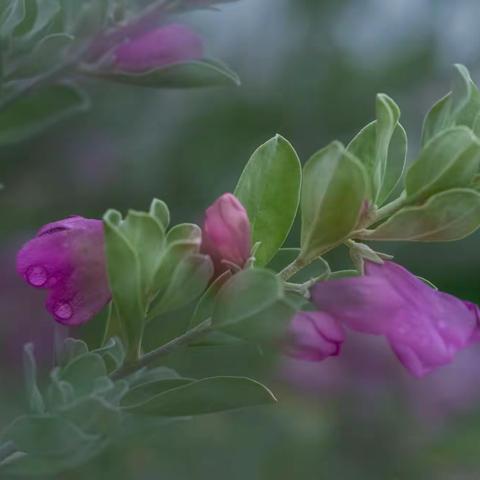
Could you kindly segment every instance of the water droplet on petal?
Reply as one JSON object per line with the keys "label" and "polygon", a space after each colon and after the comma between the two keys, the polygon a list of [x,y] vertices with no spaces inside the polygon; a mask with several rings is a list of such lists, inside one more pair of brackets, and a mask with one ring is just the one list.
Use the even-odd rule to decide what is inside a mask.
{"label": "water droplet on petal", "polygon": [[57,303],[54,309],[54,313],[56,317],[60,320],[67,320],[71,318],[73,314],[73,312],[72,308],[69,303],[66,303],[60,302],[58,303]]}
{"label": "water droplet on petal", "polygon": [[38,266],[30,266],[26,273],[26,278],[29,284],[35,287],[41,287],[46,283],[48,279],[48,275],[46,269],[42,266],[36,265]]}

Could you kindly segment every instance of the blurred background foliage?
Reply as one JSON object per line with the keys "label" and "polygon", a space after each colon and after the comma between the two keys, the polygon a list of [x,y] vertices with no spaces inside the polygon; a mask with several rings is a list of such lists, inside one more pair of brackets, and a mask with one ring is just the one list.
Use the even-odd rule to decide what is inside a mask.
{"label": "blurred background foliage", "polygon": [[[42,309],[43,294],[26,287],[16,275],[13,262],[17,248],[42,224],[73,214],[99,218],[108,207],[145,209],[154,195],[168,202],[175,221],[201,221],[203,209],[223,192],[232,190],[244,165],[255,148],[278,132],[293,143],[303,161],[334,138],[347,143],[359,129],[374,118],[374,94],[382,91],[393,97],[402,108],[402,121],[409,135],[410,157],[418,148],[422,118],[433,102],[448,91],[452,62],[467,64],[475,81],[480,79],[480,38],[477,33],[480,4],[475,0],[340,0],[242,0],[222,7],[220,12],[194,12],[181,18],[205,35],[210,53],[234,67],[242,79],[242,88],[157,91],[91,81],[85,85],[93,96],[92,109],[25,143],[1,149],[0,177],[5,188],[1,191],[0,288],[1,426],[24,407],[19,400],[21,343],[33,339],[46,366],[50,364],[52,323]],[[206,364],[213,373],[243,374],[257,369],[278,392],[279,406],[205,417],[153,429],[110,451],[83,469],[59,478],[170,479],[174,480],[214,478],[274,480],[337,478],[341,480],[377,479],[476,480],[480,471],[479,345],[461,353],[453,364],[420,381],[407,376],[381,339],[362,339],[352,334],[341,357],[316,365],[270,358],[244,346],[223,349],[182,352],[170,361],[184,374],[198,374]],[[380,247],[396,256],[398,261],[444,290],[480,303],[480,233],[455,244],[385,244]],[[167,318],[153,329],[151,334],[167,338],[176,332],[178,318]],[[98,341],[102,318],[74,334]],[[331,257],[333,265],[346,265],[346,252],[339,251]],[[289,245],[296,246],[293,234]]]}

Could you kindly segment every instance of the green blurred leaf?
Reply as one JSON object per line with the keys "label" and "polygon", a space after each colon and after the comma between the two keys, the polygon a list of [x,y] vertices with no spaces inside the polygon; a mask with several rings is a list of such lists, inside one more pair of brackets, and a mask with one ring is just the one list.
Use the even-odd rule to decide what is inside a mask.
{"label": "green blurred leaf", "polygon": [[465,127],[455,127],[444,131],[438,135],[422,149],[418,158],[409,168],[406,177],[407,202],[421,201],[436,193],[456,187],[466,187],[470,185],[475,174],[478,170],[480,161],[480,143],[471,130]]}
{"label": "green blurred leaf", "polygon": [[452,189],[432,196],[425,204],[418,206],[412,206],[403,208],[374,230],[366,233],[362,238],[370,240],[402,240],[427,242],[459,240],[474,232],[480,225],[480,193],[469,189]]}
{"label": "green blurred leaf", "polygon": [[23,0],[25,7],[25,15],[21,23],[16,26],[14,34],[18,37],[21,37],[26,40],[30,40],[36,35],[41,32],[51,23],[54,18],[60,11],[60,6],[58,0]]}
{"label": "green blurred leaf", "polygon": [[111,336],[117,335],[123,340],[127,340],[126,346],[130,356],[135,356],[139,349],[143,328],[145,312],[141,297],[142,286],[140,262],[137,254],[119,227],[120,220],[118,212],[110,210],[104,216],[105,237],[107,261],[107,268],[110,286],[115,307],[110,310],[111,317],[107,329],[107,334]]}
{"label": "green blurred leaf", "polygon": [[339,142],[333,142],[312,156],[304,167],[303,184],[301,199],[302,222],[301,245],[301,255],[304,260],[309,260],[319,256],[331,247],[340,243],[356,228],[362,208],[368,195],[366,174],[363,166],[353,155],[349,154]]}
{"label": "green blurred leaf", "polygon": [[267,264],[283,244],[293,224],[299,205],[302,172],[299,158],[290,143],[280,135],[276,135],[253,153],[242,174],[235,190],[235,194],[246,209],[252,226],[252,243],[261,242],[256,254],[257,265],[263,266]]}
{"label": "green blurred leaf", "polygon": [[270,390],[258,382],[244,377],[213,377],[192,382],[192,383],[169,390],[152,398],[148,401],[126,408],[127,412],[145,415],[160,416],[181,416],[200,415],[247,407],[274,403],[276,399]]}
{"label": "green blurred leaf", "polygon": [[442,131],[456,125],[462,125],[474,129],[474,125],[480,111],[480,94],[476,85],[472,82],[468,70],[462,65],[457,64],[455,67],[455,74],[453,84],[452,91],[436,103],[428,113],[424,122],[422,136],[422,145],[425,145],[432,139]]}
{"label": "green blurred leaf", "polygon": [[100,354],[105,361],[108,357],[113,361],[115,369],[123,365],[126,355],[125,347],[119,337],[112,337],[107,340],[107,342],[101,347],[92,351],[92,353]]}
{"label": "green blurred leaf", "polygon": [[25,95],[3,108],[0,103],[0,146],[25,140],[37,134],[74,114],[86,111],[90,105],[90,101],[84,91],[72,84],[64,84],[45,87]]}
{"label": "green blurred leaf", "polygon": [[64,366],[71,362],[75,358],[88,352],[89,350],[87,344],[82,340],[69,337],[62,342],[64,343],[57,354],[57,361],[60,366]]}
{"label": "green blurred leaf", "polygon": [[75,402],[67,407],[59,410],[59,414],[78,427],[85,433],[95,435],[111,435],[117,432],[120,426],[121,419],[121,415],[119,410],[113,407],[100,398],[96,397],[87,397]]}
{"label": "green blurred leaf", "polygon": [[351,142],[347,148],[364,166],[370,182],[370,198],[374,204],[381,205],[389,197],[402,177],[406,161],[407,141],[405,130],[398,122],[400,117],[400,109],[391,98],[384,94],[378,94],[376,101],[377,120],[367,125]]}
{"label": "green blurred leaf", "polygon": [[68,49],[73,43],[74,37],[63,33],[57,33],[46,36],[36,43],[30,55],[26,56],[24,60],[14,69],[10,76],[16,79],[22,79],[34,77],[41,74],[50,69],[56,68],[63,59]]}
{"label": "green blurred leaf", "polygon": [[196,380],[184,378],[171,378],[169,379],[163,379],[142,384],[131,389],[122,399],[121,406],[124,408],[147,402],[154,397],[167,391],[193,382]]}
{"label": "green blurred leaf", "polygon": [[240,81],[236,73],[230,69],[220,61],[211,59],[204,59],[175,64],[143,73],[130,73],[119,71],[101,71],[97,72],[93,70],[87,71],[92,75],[97,76],[110,81],[145,87],[158,88],[186,88],[212,86],[220,86],[239,85]]}
{"label": "green blurred leaf", "polygon": [[25,7],[24,0],[14,0],[6,1],[4,0],[0,6],[0,38],[5,38],[12,34],[16,27],[21,23],[25,16]]}
{"label": "green blurred leaf", "polygon": [[95,382],[98,378],[105,377],[107,374],[105,364],[102,358],[99,354],[91,353],[87,353],[74,359],[65,367],[59,371],[58,379],[67,382],[73,386],[76,396],[78,397],[92,393],[95,389]]}
{"label": "green blurred leaf", "polygon": [[57,415],[40,416],[30,415],[17,418],[4,432],[2,436],[7,439],[13,441],[16,446],[19,450],[28,454],[58,456],[67,455],[97,439],[98,437],[87,434],[67,420]]}
{"label": "green blurred leaf", "polygon": [[172,369],[167,367],[162,366],[148,369],[146,367],[133,373],[129,376],[128,376],[127,380],[131,388],[147,383],[155,382],[165,380],[175,379],[180,377],[176,371]]}
{"label": "green blurred leaf", "polygon": [[152,216],[158,220],[163,227],[166,232],[170,222],[170,213],[167,204],[161,200],[154,198],[151,203],[149,212]]}
{"label": "green blurred leaf", "polygon": [[23,355],[24,369],[26,390],[30,411],[33,413],[39,414],[44,413],[45,409],[44,401],[37,384],[37,372],[36,363],[34,355],[34,348],[32,343],[29,343],[24,346]]}

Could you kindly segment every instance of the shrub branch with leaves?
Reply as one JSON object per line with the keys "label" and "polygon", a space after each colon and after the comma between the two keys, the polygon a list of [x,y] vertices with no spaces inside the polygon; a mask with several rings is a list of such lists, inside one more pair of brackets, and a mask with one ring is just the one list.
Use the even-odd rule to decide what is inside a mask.
{"label": "shrub branch with leaves", "polygon": [[[160,429],[165,422],[187,417],[276,402],[273,392],[253,378],[231,376],[188,378],[162,365],[162,360],[172,352],[202,343],[224,346],[239,340],[270,347],[284,344],[286,354],[315,362],[340,353],[346,328],[385,337],[402,364],[418,377],[452,361],[456,353],[478,339],[479,307],[439,291],[391,261],[391,257],[366,245],[364,241],[450,241],[463,238],[480,227],[480,194],[478,190],[480,96],[465,67],[456,66],[453,91],[434,106],[424,122],[421,149],[407,168],[407,138],[396,103],[384,93],[376,98],[376,120],[364,127],[346,147],[335,141],[317,152],[302,166],[293,146],[279,134],[257,149],[248,162],[233,193],[224,194],[207,209],[203,228],[191,223],[172,225],[166,203],[155,198],[147,211],[107,211],[102,221],[74,217],[47,225],[18,253],[18,271],[31,286],[48,290],[47,309],[58,322],[71,327],[91,320],[108,303],[108,318],[102,347],[91,348],[81,340],[68,338],[56,345],[56,364],[47,383],[38,384],[32,344],[25,345],[24,358],[28,412],[11,423],[0,436],[0,471],[13,474],[50,475],[83,465],[105,449],[129,436],[147,418]],[[62,87],[71,99],[76,87],[55,85],[66,71],[144,85],[182,84],[179,78],[211,80],[211,73],[198,75],[198,67],[232,81],[232,75],[200,59],[137,73],[137,62],[130,73],[115,71],[111,46],[127,28],[129,36],[154,14],[211,5],[206,1],[163,1],[153,5],[147,14],[136,11],[128,22],[121,2],[82,2],[81,13],[76,2],[51,0],[49,9],[39,9],[36,1],[23,0],[0,7],[0,30],[5,51],[3,75],[13,79],[5,84],[0,107],[0,126],[12,124],[8,113],[19,107],[18,91],[27,92],[30,102],[45,95],[44,89],[54,88],[56,100]],[[56,37],[69,45],[58,47],[70,61],[20,80],[24,59],[31,58],[25,42],[42,35],[44,46]],[[189,327],[176,338],[145,352],[146,326],[173,312],[180,314],[190,305]],[[353,269],[335,273],[323,256],[342,244],[350,250]],[[282,248],[300,209],[301,235],[298,248]],[[98,45],[82,41],[82,29],[95,17]],[[147,42],[136,44],[134,38],[128,47],[149,52],[145,59],[158,58]],[[88,62],[93,46],[108,51]],[[10,140],[24,135],[0,130]]]}

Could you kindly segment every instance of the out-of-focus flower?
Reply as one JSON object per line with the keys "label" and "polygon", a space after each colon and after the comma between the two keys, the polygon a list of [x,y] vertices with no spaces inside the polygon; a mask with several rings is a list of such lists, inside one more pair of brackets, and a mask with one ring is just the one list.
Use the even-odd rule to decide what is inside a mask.
{"label": "out-of-focus flower", "polygon": [[320,361],[326,359],[327,357],[340,355],[341,346],[345,339],[344,331],[342,327],[334,318],[327,314],[320,312],[301,312],[296,315],[290,324],[288,332],[289,336],[289,340],[287,346],[287,354],[293,357],[304,360],[315,361]]}
{"label": "out-of-focus flower", "polygon": [[353,330],[360,332],[385,336],[399,360],[413,375],[420,377],[440,366],[450,363],[457,352],[476,340],[479,320],[479,308],[471,303],[462,301],[448,294],[435,290],[400,266],[392,262],[385,262],[383,265],[367,262],[365,276],[339,279],[316,284],[312,289],[312,300],[319,309]]}
{"label": "out-of-focus flower", "polygon": [[225,193],[214,202],[206,211],[205,219],[202,232],[202,239],[201,252],[210,256],[214,264],[215,270],[215,277],[232,268],[232,264],[242,268],[250,257],[251,243],[251,228],[246,210],[237,198],[233,194]]}
{"label": "out-of-focus flower", "polygon": [[46,308],[58,322],[67,325],[77,325],[87,322],[104,307],[111,297],[107,278],[103,226],[101,221],[76,216],[48,224],[41,228],[36,237],[25,244],[17,255],[17,271],[31,286],[50,290],[46,303]]}
{"label": "out-of-focus flower", "polygon": [[126,72],[135,72],[139,73],[181,62],[198,59],[203,56],[203,42],[201,37],[186,26],[179,24],[170,24],[170,25],[159,27],[145,33],[139,34],[124,41],[117,47],[113,50],[113,63],[117,68]]}

